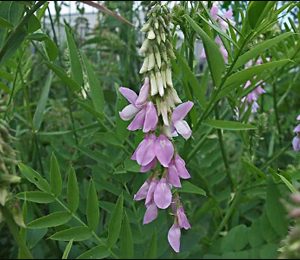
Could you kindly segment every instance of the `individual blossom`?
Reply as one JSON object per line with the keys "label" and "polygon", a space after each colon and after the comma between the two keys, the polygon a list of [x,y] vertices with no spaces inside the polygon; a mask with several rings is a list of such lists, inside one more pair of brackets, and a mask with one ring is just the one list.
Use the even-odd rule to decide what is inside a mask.
{"label": "individual blossom", "polygon": [[175,205],[173,210],[175,215],[174,222],[170,229],[169,228],[168,237],[168,241],[171,246],[175,252],[179,252],[180,250],[180,246],[181,230],[182,228],[186,230],[190,229],[192,227],[191,226],[188,220],[183,207],[178,197],[173,201]]}
{"label": "individual blossom", "polygon": [[[293,139],[292,144],[294,151],[298,151],[296,152],[300,151],[300,124],[299,124],[294,128],[293,132],[297,134],[296,135]],[[298,115],[297,118],[298,121],[300,121],[300,115]]]}
{"label": "individual blossom", "polygon": [[181,187],[180,177],[182,179],[187,179],[191,178],[191,177],[187,169],[186,168],[185,161],[177,154],[176,153],[175,157],[170,163],[168,167],[168,182],[175,187]]}
{"label": "individual blossom", "polygon": [[128,100],[130,104],[128,105],[119,113],[121,118],[126,121],[130,120],[134,118],[132,122],[129,125],[127,129],[131,131],[134,131],[142,128],[144,133],[155,130],[157,125],[158,119],[157,112],[153,102],[147,101],[150,87],[149,78],[145,78],[145,82],[140,91],[139,97],[135,92],[128,88],[122,87],[119,90],[124,97]]}
{"label": "individual blossom", "polygon": [[[242,102],[246,102],[251,105],[251,109],[252,113],[256,113],[259,107],[257,101],[260,95],[261,95],[265,93],[265,90],[259,84],[259,86],[252,90],[247,96],[242,99]],[[244,87],[245,89],[252,85],[250,80],[248,80],[245,85]],[[261,84],[262,84],[262,81],[258,82]]]}

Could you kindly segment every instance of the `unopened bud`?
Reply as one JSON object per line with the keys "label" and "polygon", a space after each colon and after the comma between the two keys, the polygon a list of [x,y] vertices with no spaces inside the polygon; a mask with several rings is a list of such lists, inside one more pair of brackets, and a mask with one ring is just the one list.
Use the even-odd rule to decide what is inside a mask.
{"label": "unopened bud", "polygon": [[139,72],[140,74],[144,73],[148,70],[149,56],[145,57],[143,64]]}
{"label": "unopened bud", "polygon": [[157,47],[157,50],[155,52],[156,63],[159,69],[161,68],[161,56],[159,51]]}
{"label": "unopened bud", "polygon": [[148,69],[147,70],[149,71],[153,69],[155,65],[155,59],[153,51],[149,54],[148,58],[149,57],[148,65]]}
{"label": "unopened bud", "polygon": [[148,23],[144,24],[145,25],[141,28],[141,32],[147,32],[150,28],[151,27],[150,23]]}
{"label": "unopened bud", "polygon": [[156,80],[155,74],[152,72],[150,76],[151,93],[151,96],[153,96],[157,94],[158,92],[158,90]]}
{"label": "unopened bud", "polygon": [[161,74],[159,70],[157,70],[156,73],[156,79],[158,91],[160,96],[162,97],[164,94],[164,88]]}
{"label": "unopened bud", "polygon": [[169,66],[166,70],[166,81],[168,86],[173,87],[172,78],[171,68],[170,70]]}
{"label": "unopened bud", "polygon": [[151,29],[148,33],[148,34],[147,38],[151,40],[155,39],[155,34],[153,30]]}
{"label": "unopened bud", "polygon": [[140,53],[143,54],[147,52],[149,45],[149,40],[147,39],[145,39],[140,49]]}

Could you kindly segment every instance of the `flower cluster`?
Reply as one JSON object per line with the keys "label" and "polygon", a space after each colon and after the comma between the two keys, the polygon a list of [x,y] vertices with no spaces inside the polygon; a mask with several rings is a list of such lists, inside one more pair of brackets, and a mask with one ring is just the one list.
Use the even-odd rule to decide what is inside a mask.
{"label": "flower cluster", "polygon": [[192,133],[190,126],[184,119],[193,106],[193,102],[189,101],[182,103],[173,86],[172,80],[171,59],[175,58],[172,45],[170,41],[171,35],[169,29],[170,18],[168,8],[157,1],[149,3],[151,8],[147,15],[147,21],[141,30],[146,33],[146,38],[141,47],[140,53],[144,55],[144,61],[140,71],[144,76],[144,82],[138,95],[130,89],[122,87],[119,89],[121,94],[127,99],[130,104],[125,107],[119,114],[122,119],[127,121],[132,120],[127,129],[133,131],[140,129],[145,133],[144,138],[138,146],[132,156],[131,159],[136,161],[140,166],[140,171],[145,172],[152,171],[149,177],[134,196],[134,200],[138,201],[145,200],[146,211],[144,216],[143,223],[147,224],[156,219],[159,209],[166,209],[172,207],[174,218],[174,223],[170,229],[168,235],[168,239],[169,243],[176,253],[180,251],[180,244],[181,228],[188,229],[191,227],[184,212],[183,207],[176,189],[181,187],[181,179],[187,179],[191,177],[186,167],[185,162],[176,151],[172,139],[177,136],[181,135],[184,139],[190,138]]}
{"label": "flower cluster", "polygon": [[[210,10],[210,14],[212,19],[218,24],[221,29],[221,30],[225,31],[228,30],[228,25],[230,22],[233,26],[235,23],[233,19],[233,14],[231,9],[230,9],[223,13],[219,8],[217,4],[215,3],[214,3]],[[227,63],[228,61],[228,53],[220,37],[218,36],[216,36],[215,41],[218,46],[219,46],[220,50],[225,62]],[[206,58],[206,55],[204,50],[203,50],[200,56],[202,58]]]}
{"label": "flower cluster", "polygon": [[[294,133],[296,133],[296,136],[294,137],[292,142],[293,148],[296,151],[300,151],[300,124],[298,124],[294,129]],[[298,115],[297,118],[298,121],[300,121],[300,115]]]}

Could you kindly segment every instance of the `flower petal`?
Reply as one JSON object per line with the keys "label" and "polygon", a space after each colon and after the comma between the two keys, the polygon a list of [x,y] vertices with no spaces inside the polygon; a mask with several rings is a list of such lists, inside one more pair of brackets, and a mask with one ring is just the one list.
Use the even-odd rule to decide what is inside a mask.
{"label": "flower petal", "polygon": [[145,199],[147,195],[150,185],[149,186],[149,181],[147,180],[140,188],[136,194],[134,196],[134,200],[139,201]]}
{"label": "flower petal", "polygon": [[191,226],[187,218],[183,208],[181,205],[177,210],[177,214],[176,212],[179,227],[184,228],[186,230],[191,228]]}
{"label": "flower petal", "polygon": [[170,188],[170,186],[166,183],[166,179],[164,178],[162,178],[159,183],[158,183],[154,192],[154,201],[158,208],[163,209],[165,209],[169,207],[171,203],[172,199],[172,194]]}
{"label": "flower petal", "polygon": [[190,174],[189,173],[185,166],[185,161],[177,154],[176,153],[175,160],[175,166],[176,166],[179,177],[183,179],[187,179],[191,178]]}
{"label": "flower petal", "polygon": [[120,87],[119,90],[122,95],[132,104],[134,104],[135,103],[138,96],[137,95],[134,91],[128,88],[122,87]]}
{"label": "flower petal", "polygon": [[130,104],[128,105],[120,112],[119,113],[120,117],[125,121],[127,121],[131,119],[136,115],[139,110],[139,109],[134,106],[135,105]]}
{"label": "flower petal", "polygon": [[141,167],[140,172],[147,172],[156,167],[157,161],[157,160],[155,157],[150,163],[146,165]]}
{"label": "flower petal", "polygon": [[180,242],[181,232],[180,228],[177,224],[173,224],[171,228],[169,229],[168,236],[168,241],[170,245],[177,254],[180,250]]}
{"label": "flower petal", "polygon": [[181,186],[180,179],[176,168],[174,164],[173,163],[169,165],[168,170],[168,183],[174,186],[175,187],[180,188]]}
{"label": "flower petal", "polygon": [[210,14],[214,20],[217,20],[218,16],[219,9],[217,5],[215,4],[214,3],[210,10]]}
{"label": "flower petal", "polygon": [[185,120],[180,120],[175,122],[174,126],[177,132],[184,137],[185,140],[189,139],[192,133],[192,132],[188,124]]}
{"label": "flower petal", "polygon": [[143,128],[143,132],[146,133],[150,131],[151,130],[155,130],[158,122],[158,118],[156,109],[153,103],[152,102],[148,102],[146,108],[144,124]]}
{"label": "flower petal", "polygon": [[155,154],[160,163],[165,167],[169,167],[168,166],[173,156],[174,152],[174,148],[172,143],[165,135],[161,134],[157,139],[155,143]]}
{"label": "flower petal", "polygon": [[193,106],[193,102],[189,101],[186,102],[181,104],[176,107],[173,112],[172,117],[172,122],[175,123],[176,121],[184,119],[187,114],[191,109]]}
{"label": "flower petal", "polygon": [[128,125],[127,129],[130,131],[134,131],[142,128],[144,124],[145,119],[145,115],[146,109],[143,109],[139,111],[136,115],[132,122]]}
{"label": "flower petal", "polygon": [[138,106],[142,105],[146,102],[149,95],[150,86],[150,82],[148,77],[146,77],[143,85],[140,90],[139,96],[137,98],[135,102],[135,105]]}
{"label": "flower petal", "polygon": [[146,198],[145,204],[147,205],[153,201],[153,196],[157,186],[158,182],[158,180],[154,178],[154,179],[151,180],[148,192]]}
{"label": "flower petal", "polygon": [[298,133],[300,133],[300,124],[298,125],[294,128],[293,132]]}
{"label": "flower petal", "polygon": [[298,151],[296,152],[300,151],[300,138],[297,136],[296,135],[293,139],[292,143],[294,151]]}
{"label": "flower petal", "polygon": [[142,141],[140,146],[136,153],[136,159],[139,165],[144,166],[145,166],[151,162],[155,157],[155,143],[156,136],[152,134],[153,135],[148,136]]}
{"label": "flower petal", "polygon": [[147,224],[151,222],[157,218],[158,213],[158,209],[156,205],[154,204],[156,203],[152,203],[148,205],[144,216],[143,223],[143,224]]}
{"label": "flower petal", "polygon": [[298,115],[297,118],[298,121],[300,121],[300,115]]}

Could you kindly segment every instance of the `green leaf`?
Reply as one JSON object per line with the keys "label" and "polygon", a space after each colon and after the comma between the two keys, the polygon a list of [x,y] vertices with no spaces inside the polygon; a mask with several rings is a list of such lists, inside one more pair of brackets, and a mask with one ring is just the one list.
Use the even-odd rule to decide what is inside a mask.
{"label": "green leaf", "polygon": [[238,68],[243,65],[250,60],[257,57],[258,55],[262,53],[266,50],[269,49],[278,43],[282,41],[288,37],[295,34],[292,32],[288,32],[281,34],[271,39],[265,40],[261,42],[254,47],[253,47],[248,51],[239,57],[236,62],[232,70],[234,70],[237,68]]}
{"label": "green leaf", "polygon": [[79,191],[78,184],[75,171],[74,171],[73,167],[70,167],[68,172],[68,176],[67,193],[67,198],[69,209],[73,212],[75,212],[77,210],[79,203]]}
{"label": "green leaf", "polygon": [[46,52],[50,61],[54,61],[57,58],[58,54],[59,51],[57,46],[51,38],[47,37],[44,42],[45,46]]}
{"label": "green leaf", "polygon": [[88,227],[81,226],[79,227],[74,227],[60,231],[54,234],[49,238],[51,239],[61,241],[68,241],[72,240],[77,241],[83,241],[88,239],[93,235]]}
{"label": "green leaf", "polygon": [[266,7],[268,3],[268,1],[251,1],[249,5],[247,15],[250,26],[253,29],[261,22],[264,17],[262,16],[263,14],[263,12]]}
{"label": "green leaf", "polygon": [[132,232],[129,220],[127,215],[125,211],[123,220],[122,225],[120,240],[120,245],[121,257],[124,259],[132,259],[134,255],[134,247],[132,235]]}
{"label": "green leaf", "polygon": [[48,62],[46,62],[46,65],[60,78],[63,82],[64,83],[73,91],[79,91],[80,89],[80,85],[77,84],[73,79],[69,77],[63,69],[52,63]]}
{"label": "green leaf", "polygon": [[0,18],[0,28],[5,28],[12,29],[13,27],[13,25],[7,20],[1,17]]}
{"label": "green leaf", "polygon": [[41,24],[38,18],[33,14],[34,15],[31,15],[28,21],[28,32],[31,33],[35,32],[36,31],[41,28]]}
{"label": "green leaf", "polygon": [[225,96],[232,90],[236,88],[240,88],[240,84],[245,84],[247,80],[251,80],[254,76],[258,76],[261,73],[266,72],[266,70],[277,68],[281,68],[279,67],[285,65],[290,62],[291,62],[291,60],[285,59],[281,60],[267,63],[260,65],[254,66],[244,70],[235,73],[228,77],[226,81],[225,82],[224,86],[220,92],[218,96],[219,99]]}
{"label": "green leaf", "polygon": [[281,196],[279,191],[277,187],[274,183],[271,178],[269,178],[267,190],[266,209],[266,214],[270,223],[274,230],[280,237],[285,236],[288,230],[288,222],[286,217],[286,213],[280,201]]}
{"label": "green leaf", "polygon": [[182,185],[181,189],[178,190],[179,192],[184,193],[188,193],[197,194],[201,195],[206,196],[206,191],[201,188],[187,181],[184,181],[182,184]]}
{"label": "green leaf", "polygon": [[145,253],[145,258],[148,259],[157,259],[157,232],[155,228],[154,231],[148,248],[146,252]]}
{"label": "green leaf", "polygon": [[100,259],[107,258],[110,254],[110,253],[107,247],[100,245],[99,245],[85,252],[76,258],[79,259]]}
{"label": "green leaf", "polygon": [[282,181],[292,193],[297,193],[297,190],[296,189],[289,180],[286,179],[283,175],[276,173],[277,176],[280,177],[280,178]]}
{"label": "green leaf", "polygon": [[50,193],[50,188],[49,184],[45,179],[40,176],[40,174],[35,171],[31,168],[27,166],[22,163],[19,163],[19,168],[23,176],[32,183],[38,188],[43,191],[47,193]]}
{"label": "green leaf", "polygon": [[204,47],[208,63],[213,80],[215,85],[218,87],[220,86],[221,82],[222,75],[225,69],[225,65],[224,60],[222,54],[221,54],[218,46],[213,39],[212,39],[202,30],[200,26],[196,24],[194,20],[189,16],[185,15],[186,18],[191,25],[192,27],[201,38],[203,42]]}
{"label": "green leaf", "polygon": [[62,259],[68,259],[68,256],[73,244],[73,240],[70,240],[67,245],[63,253]]}
{"label": "green leaf", "polygon": [[39,191],[28,191],[26,192],[22,192],[17,194],[16,197],[20,199],[37,203],[44,203],[44,204],[53,202],[56,199],[50,194]]}
{"label": "green leaf", "polygon": [[54,153],[53,153],[51,157],[50,174],[50,183],[52,192],[57,196],[58,196],[61,194],[62,190],[62,180],[61,176],[60,169],[58,162]]}
{"label": "green leaf", "polygon": [[256,129],[256,127],[250,124],[247,124],[235,121],[217,120],[206,120],[204,123],[204,124],[218,129],[231,130],[235,131],[244,130],[251,130]]}
{"label": "green leaf", "polygon": [[70,28],[66,25],[65,26],[65,30],[67,38],[67,42],[69,51],[71,68],[71,75],[73,79],[77,82],[77,84],[81,86],[83,83],[83,76],[82,69],[80,61],[79,51],[77,47]]}
{"label": "green leaf", "polygon": [[50,88],[52,81],[52,74],[50,71],[46,80],[39,100],[37,106],[36,110],[34,114],[33,121],[33,126],[35,131],[38,131],[40,128],[43,118],[44,111],[46,107],[46,105],[48,98]]}
{"label": "green leaf", "polygon": [[88,82],[91,92],[91,97],[93,104],[94,108],[98,113],[103,114],[104,106],[104,96],[102,88],[96,74],[95,73],[91,64],[88,60],[84,54],[82,57],[86,72]]}
{"label": "green leaf", "polygon": [[117,241],[119,237],[121,228],[123,212],[123,194],[121,194],[118,199],[115,207],[112,213],[112,215],[109,223],[108,232],[108,238],[107,243],[109,248],[111,248]]}
{"label": "green leaf", "polygon": [[88,225],[92,230],[96,231],[99,221],[99,209],[98,196],[95,187],[94,183],[91,179],[89,186],[87,198],[87,202],[86,213]]}
{"label": "green leaf", "polygon": [[54,227],[65,224],[66,223],[71,219],[71,214],[67,212],[63,211],[62,212],[58,212],[52,213],[48,215],[34,220],[27,224],[28,227],[33,229],[44,228]]}

